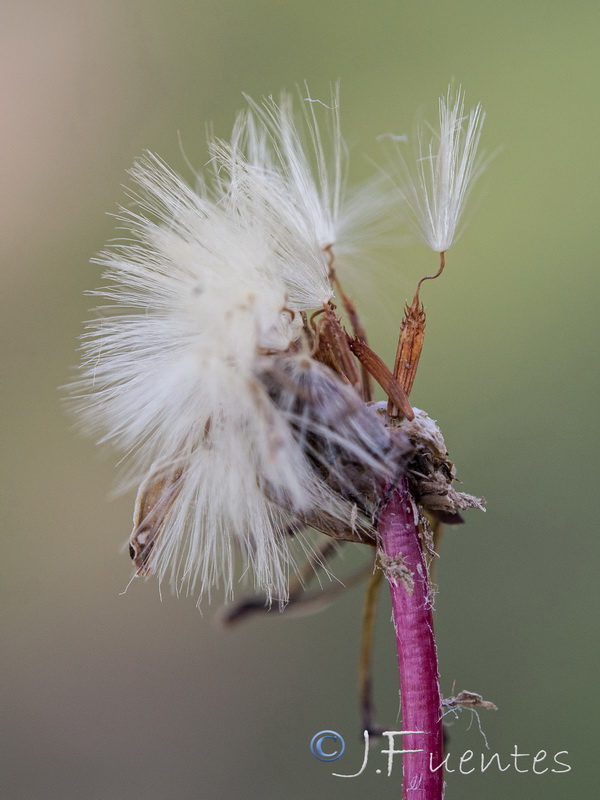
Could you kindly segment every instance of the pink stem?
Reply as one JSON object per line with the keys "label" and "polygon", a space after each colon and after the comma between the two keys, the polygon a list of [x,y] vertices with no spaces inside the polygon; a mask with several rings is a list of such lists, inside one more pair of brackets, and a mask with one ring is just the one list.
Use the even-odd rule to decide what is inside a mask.
{"label": "pink stem", "polygon": [[[387,557],[384,567],[390,587],[400,676],[400,688],[402,711],[402,731],[420,731],[402,736],[402,749],[421,751],[403,754],[403,800],[442,800],[444,784],[443,767],[433,772],[430,768],[440,766],[443,760],[443,741],[441,715],[441,700],[428,577],[419,535],[412,499],[405,479],[395,489],[380,513],[378,528],[383,550]],[[412,574],[414,584],[411,594],[404,583],[394,575],[396,563],[401,569],[403,564]]]}

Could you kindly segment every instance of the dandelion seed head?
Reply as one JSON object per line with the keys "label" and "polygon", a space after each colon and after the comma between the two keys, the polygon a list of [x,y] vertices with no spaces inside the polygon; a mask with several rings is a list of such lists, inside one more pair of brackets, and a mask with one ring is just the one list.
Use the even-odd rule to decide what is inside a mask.
{"label": "dandelion seed head", "polygon": [[[271,601],[285,602],[298,548],[310,553],[310,540],[303,533],[308,526],[337,538],[372,537],[382,483],[391,484],[403,473],[411,446],[404,431],[388,429],[380,415],[363,403],[350,367],[335,367],[335,348],[346,342],[342,327],[323,350],[313,346],[320,334],[306,323],[306,312],[328,310],[336,325],[330,259],[348,256],[368,237],[360,223],[376,220],[389,198],[372,183],[353,195],[346,192],[347,151],[339,130],[338,90],[327,105],[307,97],[298,116],[291,95],[254,103],[238,117],[230,141],[209,138],[210,168],[190,186],[157,156],[148,153],[132,168],[129,200],[116,215],[122,234],[94,260],[104,269],[104,286],[93,293],[101,302],[82,339],[82,369],[70,392],[83,425],[102,441],[110,442],[125,455],[124,488],[139,485],[131,544],[136,571],[170,581],[175,590],[209,597],[216,588],[231,598],[237,578],[246,576]],[[465,118],[461,93],[441,101],[439,146],[420,144],[421,157],[406,193],[430,246],[442,252],[451,244],[471,182],[479,167],[476,152],[483,118],[479,106]]]}
{"label": "dandelion seed head", "polygon": [[[127,235],[100,254],[96,260],[104,269],[105,286],[95,292],[103,304],[83,337],[81,374],[72,391],[87,429],[126,453],[126,486],[142,483],[136,508],[144,507],[144,493],[161,490],[165,509],[158,536],[150,535],[151,519],[143,519],[137,545],[153,544],[143,568],[171,582],[175,590],[207,595],[217,587],[230,597],[240,569],[272,600],[285,601],[289,574],[296,566],[290,532],[302,550],[311,548],[301,531],[309,524],[328,531],[350,526],[369,529],[374,506],[375,480],[397,469],[396,453],[381,422],[365,409],[358,395],[326,367],[312,360],[302,336],[302,311],[322,306],[331,296],[326,259],[304,216],[284,201],[289,193],[284,174],[247,159],[263,148],[259,138],[244,154],[232,144],[212,142],[216,179],[191,188],[155,155],[145,155],[130,172],[134,183],[130,204],[119,211],[118,220]],[[356,496],[364,498],[358,524]],[[327,461],[334,452],[339,464]]]}

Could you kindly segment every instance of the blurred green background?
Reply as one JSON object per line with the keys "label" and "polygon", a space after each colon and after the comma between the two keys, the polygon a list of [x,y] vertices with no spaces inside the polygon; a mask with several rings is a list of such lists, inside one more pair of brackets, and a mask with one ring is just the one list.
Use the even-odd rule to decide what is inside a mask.
{"label": "blurred green background", "polygon": [[[485,147],[503,147],[484,178],[485,191],[465,234],[450,252],[445,276],[423,289],[429,317],[426,346],[413,399],[439,421],[467,491],[487,496],[488,514],[469,513],[467,524],[445,536],[438,576],[437,626],[443,693],[470,688],[499,704],[481,719],[492,753],[568,751],[571,773],[535,775],[511,770],[448,776],[447,798],[596,798],[598,622],[597,453],[598,271],[600,11],[596,0],[564,3],[400,0],[276,2],[272,0],[103,0],[4,1],[0,11],[2,324],[5,397],[2,457],[2,729],[0,785],[7,800],[161,800],[400,797],[400,777],[375,774],[384,757],[374,754],[364,775],[349,781],[330,775],[357,771],[361,756],[355,677],[361,595],[355,588],[321,614],[299,619],[265,618],[228,632],[214,624],[215,606],[198,613],[192,599],[160,598],[156,582],[136,581],[123,596],[132,571],[123,544],[129,533],[133,497],[111,500],[116,457],[77,437],[61,407],[59,386],[71,377],[78,337],[91,302],[82,292],[100,283],[97,269],[87,263],[110,236],[126,170],[145,147],[159,153],[178,170],[186,171],[178,136],[191,163],[203,164],[205,123],[226,136],[245,91],[257,97],[307,80],[313,96],[327,97],[331,81],[341,80],[343,130],[353,150],[353,177],[367,175],[379,133],[409,131],[419,107],[436,116],[436,99],[453,77],[486,109]],[[360,300],[375,348],[391,362],[401,308],[416,279],[436,265],[427,249],[415,244],[393,254]],[[378,618],[375,680],[379,720],[397,727],[397,677],[387,601]],[[310,756],[308,740],[321,729],[338,730],[348,742],[345,756],[331,766]],[[450,753],[487,752],[476,724],[467,712],[452,726]]]}

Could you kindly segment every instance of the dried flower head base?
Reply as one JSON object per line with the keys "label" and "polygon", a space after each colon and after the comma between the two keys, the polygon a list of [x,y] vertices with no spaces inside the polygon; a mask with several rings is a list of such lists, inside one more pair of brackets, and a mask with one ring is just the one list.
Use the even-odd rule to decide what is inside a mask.
{"label": "dried flower head base", "polygon": [[[139,485],[129,549],[137,575],[169,578],[177,592],[186,589],[203,596],[220,586],[231,599],[238,564],[264,596],[229,608],[229,622],[276,602],[291,607],[307,601],[301,587],[347,541],[365,544],[373,554],[363,625],[360,692],[365,727],[373,732],[369,666],[375,598],[382,575],[390,585],[400,671],[403,728],[412,732],[405,741],[404,795],[416,800],[442,798],[443,771],[429,769],[442,763],[442,707],[433,634],[430,567],[442,523],[459,524],[464,508],[483,508],[482,501],[454,489],[455,472],[437,424],[409,401],[423,345],[426,318],[418,284],[412,303],[406,307],[393,371],[372,350],[354,302],[344,290],[340,276],[370,233],[379,235],[382,216],[397,208],[379,180],[346,192],[346,150],[340,134],[336,92],[329,108],[307,97],[299,120],[289,96],[254,104],[238,117],[230,141],[210,140],[210,169],[193,190],[154,155],[146,155],[131,172],[138,189],[118,215],[129,236],[99,255],[108,285],[96,293],[106,300],[84,335],[82,371],[72,390],[86,426],[122,448],[129,457],[129,483]],[[399,159],[401,181],[397,199],[408,206],[425,242],[439,254],[441,275],[472,183],[482,166],[477,151],[483,116],[479,105],[466,115],[461,91],[440,100],[440,127],[425,145],[423,130],[417,136],[419,153],[413,170],[403,154]],[[326,536],[316,549],[304,532],[311,528]],[[306,551],[306,565],[296,565],[294,542]],[[329,137],[325,141],[316,111],[325,114]],[[379,385],[387,400],[373,402],[373,386]]]}

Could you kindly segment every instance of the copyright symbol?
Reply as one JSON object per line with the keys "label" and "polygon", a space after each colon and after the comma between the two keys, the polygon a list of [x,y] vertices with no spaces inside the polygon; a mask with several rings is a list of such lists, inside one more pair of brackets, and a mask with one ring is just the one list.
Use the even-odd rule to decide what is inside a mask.
{"label": "copyright symbol", "polygon": [[345,750],[345,742],[342,736],[334,731],[326,730],[319,732],[312,737],[310,744],[310,750],[313,756],[319,760],[331,762],[340,758],[343,754]]}

